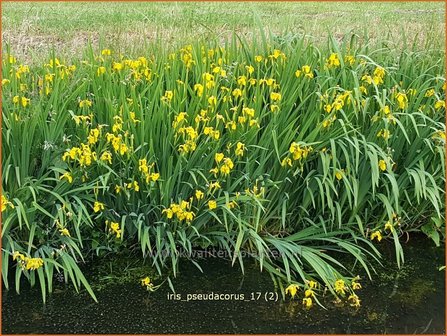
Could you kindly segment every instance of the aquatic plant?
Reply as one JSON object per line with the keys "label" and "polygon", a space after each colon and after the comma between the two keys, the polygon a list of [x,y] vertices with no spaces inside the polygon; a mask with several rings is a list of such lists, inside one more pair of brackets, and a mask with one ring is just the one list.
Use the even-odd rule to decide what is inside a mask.
{"label": "aquatic plant", "polygon": [[244,271],[244,253],[258,260],[260,269],[268,270],[279,287],[294,296],[298,288],[304,288],[303,305],[310,307],[324,288],[355,305],[361,304],[354,290],[361,288],[355,277],[337,258],[337,253],[348,253],[370,274],[368,264],[379,255],[374,245],[384,240],[393,240],[399,265],[404,257],[399,238],[404,232],[422,230],[438,244],[444,238],[445,130],[445,83],[443,54],[432,50],[416,51],[409,49],[397,55],[387,48],[370,50],[368,43],[359,47],[354,38],[337,43],[332,37],[324,50],[320,50],[299,36],[282,39],[262,35],[251,43],[235,35],[224,43],[206,41],[169,51],[156,42],[145,56],[130,57],[105,48],[99,54],[89,47],[83,59],[61,60],[54,55],[42,64],[24,65],[8,51],[4,55],[2,71],[2,236],[3,256],[2,275],[5,286],[9,288],[9,272],[13,269],[16,291],[20,290],[20,280],[24,275],[34,286],[37,276],[44,300],[47,292],[51,292],[54,272],[62,272],[77,290],[83,285],[95,297],[79,266],[89,257],[126,246],[140,249],[159,273],[176,277],[180,255],[184,255],[200,268],[193,256],[194,249],[214,247],[227,251]]}

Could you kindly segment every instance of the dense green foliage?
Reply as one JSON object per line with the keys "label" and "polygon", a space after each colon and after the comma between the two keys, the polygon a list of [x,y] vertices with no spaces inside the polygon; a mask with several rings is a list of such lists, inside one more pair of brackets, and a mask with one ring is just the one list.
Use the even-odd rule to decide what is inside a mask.
{"label": "dense green foliage", "polygon": [[176,275],[180,254],[192,257],[194,249],[214,247],[224,250],[243,268],[243,252],[257,259],[261,268],[268,271],[282,289],[284,283],[297,285],[320,293],[312,281],[319,282],[340,298],[349,295],[355,305],[356,278],[337,259],[338,253],[347,253],[369,272],[368,264],[379,256],[375,247],[383,238],[394,241],[398,264],[404,257],[399,238],[405,232],[422,230],[438,244],[444,239],[445,129],[444,123],[445,103],[444,53],[434,50],[414,51],[409,48],[398,55],[387,48],[370,50],[367,44],[359,47],[354,37],[339,44],[331,39],[323,51],[299,37],[263,37],[249,43],[234,36],[225,43],[201,42],[170,52],[160,44],[154,44],[144,57],[132,59],[108,49],[98,53],[88,49],[83,59],[62,61],[53,56],[43,64],[26,67],[9,54],[3,59],[2,179],[3,191],[2,206],[3,282],[9,287],[8,272],[14,271],[17,292],[23,275],[34,284],[37,277],[43,293],[51,291],[54,272],[63,272],[77,289],[82,285],[93,294],[78,265],[89,257],[124,248],[141,250],[160,274]]}

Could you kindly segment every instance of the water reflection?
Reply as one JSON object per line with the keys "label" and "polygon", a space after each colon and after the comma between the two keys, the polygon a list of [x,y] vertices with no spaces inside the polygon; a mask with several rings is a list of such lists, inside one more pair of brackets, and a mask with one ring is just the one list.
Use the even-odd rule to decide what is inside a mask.
{"label": "water reflection", "polygon": [[[69,290],[59,289],[50,296],[46,305],[42,304],[38,289],[24,289],[20,296],[11,291],[3,291],[2,323],[3,333],[97,333],[138,333],[291,333],[387,333],[391,334],[398,333],[445,333],[445,292],[444,271],[439,271],[438,267],[445,264],[443,250],[429,247],[427,240],[414,239],[406,249],[406,264],[399,270],[386,264],[388,271],[379,271],[373,284],[362,280],[363,289],[359,291],[363,305],[358,309],[347,306],[337,306],[329,301],[325,302],[327,310],[316,306],[309,310],[304,309],[300,301],[283,300],[274,298],[275,289],[268,274],[259,272],[254,264],[247,265],[245,276],[236,268],[231,268],[228,261],[217,259],[208,259],[201,262],[204,274],[194,267],[185,263],[181,269],[181,274],[174,282],[178,296],[171,296],[167,284],[154,293],[147,292],[137,283],[110,285],[96,292],[99,303],[94,303],[85,292],[78,295]],[[226,301],[225,296],[209,299],[209,293],[222,294],[239,294]],[[199,294],[208,294],[208,300],[198,300]],[[393,246],[384,248],[384,254],[391,253]],[[261,293],[262,299],[257,299],[257,292]],[[189,295],[196,294],[195,300]]]}

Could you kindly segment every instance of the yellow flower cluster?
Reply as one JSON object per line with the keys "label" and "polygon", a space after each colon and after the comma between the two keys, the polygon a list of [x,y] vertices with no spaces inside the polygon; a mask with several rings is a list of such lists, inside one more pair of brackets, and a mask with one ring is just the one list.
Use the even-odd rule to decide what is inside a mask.
{"label": "yellow flower cluster", "polygon": [[124,187],[125,187],[130,190],[135,190],[133,191],[138,192],[140,190],[139,183],[135,180],[134,180],[129,183],[124,183]]}
{"label": "yellow flower cluster", "polygon": [[76,65],[67,65],[62,63],[58,58],[53,58],[55,59],[50,59],[48,63],[44,65],[46,73],[43,76],[38,78],[38,82],[39,94],[43,95],[44,94],[48,96],[53,90],[55,80],[56,76],[58,80],[62,80],[66,79],[71,78],[76,69]]}
{"label": "yellow flower cluster", "polygon": [[[318,287],[318,283],[316,281],[310,280],[306,280],[304,288],[304,297],[302,301],[304,307],[308,309],[312,307],[313,303],[313,299],[314,299],[316,295],[315,291]],[[290,284],[285,290],[285,295],[290,294],[292,299],[296,296],[297,292],[300,290],[300,286],[296,284]]]}
{"label": "yellow flower cluster", "polygon": [[211,211],[212,210],[217,208],[217,202],[214,200],[209,200],[208,203],[208,207]]}
{"label": "yellow flower cluster", "polygon": [[244,155],[245,148],[245,144],[241,143],[243,142],[238,142],[236,145],[235,154],[236,156],[241,157]]}
{"label": "yellow flower cluster", "polygon": [[105,207],[104,203],[96,201],[94,202],[93,211],[96,213],[104,210],[105,208]]}
{"label": "yellow flower cluster", "polygon": [[112,163],[112,153],[110,151],[106,150],[101,154],[100,159],[100,161],[105,162],[111,165]]}
{"label": "yellow flower cluster", "polygon": [[362,76],[361,80],[368,84],[370,84],[374,83],[375,85],[379,85],[384,83],[383,78],[384,80],[385,74],[385,69],[379,66],[377,66],[374,71],[372,78],[370,75],[366,74]]}
{"label": "yellow flower cluster", "polygon": [[[176,129],[176,138],[181,137],[184,143],[179,146],[179,152],[182,154],[187,154],[192,152],[196,149],[197,145],[196,141],[199,135],[197,131],[191,126],[186,126],[188,123],[187,116],[187,112],[181,112],[177,115],[176,115],[172,124],[173,128]],[[201,115],[206,117],[206,111],[204,110]],[[196,119],[196,123],[200,122],[201,119]],[[210,134],[210,129],[207,134]]]}
{"label": "yellow flower cluster", "polygon": [[223,153],[216,153],[215,156],[216,167],[215,167],[210,170],[210,173],[214,174],[216,177],[219,172],[224,176],[227,176],[231,171],[234,167],[234,163],[233,162],[230,158],[226,157],[225,157]]}
{"label": "yellow flower cluster", "polygon": [[152,172],[153,166],[154,168],[154,163],[152,163],[148,165],[146,159],[140,159],[139,162],[139,170],[143,175],[144,180],[145,178],[146,183],[155,182],[160,178],[160,174],[155,172]]}
{"label": "yellow flower cluster", "polygon": [[281,166],[286,167],[288,166],[292,168],[293,162],[303,160],[301,159],[306,159],[309,154],[314,150],[311,146],[307,146],[299,143],[293,142],[292,143],[289,148],[289,152],[288,156],[283,159],[281,163]]}
{"label": "yellow flower cluster", "polygon": [[216,130],[212,127],[205,127],[203,131],[203,134],[208,136],[208,137],[212,139],[217,140],[220,138],[220,131],[218,130]]}
{"label": "yellow flower cluster", "polygon": [[[279,89],[279,85],[276,80],[277,79],[271,78],[262,78],[264,79],[260,79],[259,82],[260,85],[266,85],[266,86],[271,88],[275,90],[278,89]],[[250,81],[250,84],[255,83],[255,82]]]}
{"label": "yellow flower cluster", "polygon": [[386,222],[384,227],[385,231],[388,230],[391,232],[395,231],[394,230],[394,228],[392,224],[391,225],[391,221],[388,221]]}
{"label": "yellow flower cluster", "polygon": [[193,127],[189,126],[187,127],[182,127],[177,130],[177,135],[181,135],[184,141],[184,144],[180,145],[179,148],[179,152],[183,154],[186,154],[192,152],[196,149],[197,145],[196,140],[198,137],[198,133]]}
{"label": "yellow flower cluster", "polygon": [[340,65],[340,61],[337,54],[336,53],[332,53],[326,60],[326,64],[325,64],[327,68],[332,68],[339,67]]}
{"label": "yellow flower cluster", "polygon": [[348,298],[348,300],[351,306],[355,307],[359,307],[361,303],[361,302],[359,298],[356,294],[351,294]]}
{"label": "yellow flower cluster", "polygon": [[49,63],[45,64],[45,67],[50,71],[54,72],[58,72],[59,77],[62,79],[72,75],[75,71],[76,70],[76,66],[72,64],[73,65],[68,65],[61,62],[58,58],[54,58],[49,60]]}
{"label": "yellow flower cluster", "polygon": [[81,122],[84,123],[84,127],[91,119],[91,116],[77,115],[73,115],[73,117],[72,117],[75,122],[77,126],[80,125]]}
{"label": "yellow flower cluster", "polygon": [[152,291],[153,289],[153,283],[152,283],[150,278],[148,277],[144,277],[146,278],[141,279],[141,286],[145,287],[147,289],[145,290]]}
{"label": "yellow flower cluster", "polygon": [[350,66],[354,65],[354,64],[356,60],[354,56],[352,55],[346,55],[344,59],[345,64],[346,64]]}
{"label": "yellow flower cluster", "polygon": [[13,204],[8,200],[6,196],[2,194],[1,197],[1,212],[7,211],[6,210],[8,206],[13,209],[15,208]]}
{"label": "yellow flower cluster", "polygon": [[56,220],[55,223],[59,231],[62,236],[70,237],[71,236],[70,231],[59,222],[59,220]]}
{"label": "yellow flower cluster", "polygon": [[121,230],[118,222],[108,221],[108,220],[105,222],[108,229],[110,233],[114,234],[115,235],[117,239],[121,238],[122,232]]}
{"label": "yellow flower cluster", "polygon": [[257,198],[262,198],[265,194],[265,187],[258,187],[257,182],[256,182],[252,189],[248,188],[245,191],[245,193],[249,196],[251,196]]}
{"label": "yellow flower cluster", "polygon": [[394,99],[397,101],[399,108],[403,110],[404,109],[408,106],[408,99],[407,95],[403,92],[398,92],[394,95]]}
{"label": "yellow flower cluster", "polygon": [[211,182],[208,187],[208,190],[213,193],[218,190],[221,189],[221,186],[219,182],[217,181],[215,182]]}
{"label": "yellow flower cluster", "polygon": [[441,130],[436,131],[432,136],[432,139],[438,140],[442,140],[444,143],[446,140],[446,135],[445,131]]}
{"label": "yellow flower cluster", "polygon": [[314,74],[311,68],[312,67],[308,65],[304,65],[300,68],[302,69],[297,69],[295,72],[295,76],[298,78],[302,76],[302,75],[306,78],[312,79],[313,77],[314,79]]}
{"label": "yellow flower cluster", "polygon": [[31,258],[24,255],[16,251],[16,252],[13,253],[13,261],[17,260],[19,265],[27,270],[36,270],[43,266],[44,262],[42,258]]}
{"label": "yellow flower cluster", "polygon": [[334,122],[336,119],[337,121],[337,117],[335,114],[331,116],[326,118],[322,121],[322,124],[321,124],[323,128],[327,128],[331,126]]}
{"label": "yellow flower cluster", "polygon": [[273,61],[278,60],[276,59],[286,60],[286,56],[282,51],[278,49],[274,49],[272,53],[269,55],[268,56],[269,59]]}
{"label": "yellow flower cluster", "polygon": [[385,160],[382,159],[378,161],[378,164],[379,168],[381,171],[385,171],[387,169],[387,165]]}
{"label": "yellow flower cluster", "polygon": [[[126,143],[126,142],[123,138],[122,134],[117,135],[110,133],[106,133],[106,137],[107,143],[110,143],[115,153],[119,153],[121,156],[124,155],[130,151],[129,147]],[[116,123],[114,126],[117,125]]]}
{"label": "yellow flower cluster", "polygon": [[[385,232],[388,231],[391,233],[393,232],[396,226],[400,225],[400,219],[396,213],[393,213],[391,219],[385,222],[384,226],[383,228]],[[379,243],[383,238],[381,229],[377,229],[373,231],[372,230],[370,237],[371,240],[377,239]]]}
{"label": "yellow flower cluster", "polygon": [[199,201],[204,198],[204,193],[200,190],[196,190],[195,192],[195,196],[198,201]]}
{"label": "yellow flower cluster", "polygon": [[77,162],[81,167],[85,167],[90,166],[93,162],[97,160],[97,156],[95,151],[92,151],[89,145],[81,143],[80,147],[73,147],[69,149],[67,149],[62,158],[64,162],[65,161],[73,160]]}
{"label": "yellow flower cluster", "polygon": [[172,127],[175,128],[177,128],[180,124],[180,126],[182,125],[184,121],[186,121],[187,116],[188,116],[186,112],[180,112],[174,119],[173,124],[172,122]]}
{"label": "yellow flower cluster", "polygon": [[357,290],[362,288],[361,284],[358,282],[360,279],[359,275],[358,277],[357,275],[356,277],[352,279],[351,283],[351,287],[353,290]]}
{"label": "yellow flower cluster", "polygon": [[290,294],[292,298],[294,298],[296,294],[299,290],[300,289],[299,285],[295,284],[290,284],[285,290],[285,294]]}
{"label": "yellow flower cluster", "polygon": [[428,98],[433,96],[435,95],[435,91],[432,87],[432,89],[427,90],[424,95],[424,97]]}
{"label": "yellow flower cluster", "polygon": [[382,129],[377,133],[377,137],[381,137],[385,140],[388,140],[390,138],[391,134],[389,130],[387,129]]}
{"label": "yellow flower cluster", "polygon": [[162,101],[166,103],[170,103],[172,100],[174,95],[173,91],[169,90],[167,90],[161,98]]}
{"label": "yellow flower cluster", "polygon": [[23,96],[19,97],[21,96],[15,95],[12,100],[14,105],[20,105],[25,108],[30,104],[30,99]]}
{"label": "yellow flower cluster", "polygon": [[260,127],[258,119],[254,118],[255,114],[255,109],[244,106],[241,111],[240,115],[238,106],[230,108],[232,115],[226,123],[226,129],[231,130],[229,131],[234,131],[238,130],[238,124],[243,128],[245,124],[251,127],[255,127],[259,128]]}
{"label": "yellow flower cluster", "polygon": [[71,173],[67,172],[66,172],[60,176],[60,180],[66,179],[70,185],[73,181],[73,177]]}
{"label": "yellow flower cluster", "polygon": [[370,119],[374,122],[376,122],[384,118],[390,123],[394,125],[396,124],[396,117],[391,113],[391,109],[390,106],[386,105],[380,109],[379,113],[377,113]]}
{"label": "yellow flower cluster", "polygon": [[59,233],[60,231],[61,235],[65,236],[70,237],[71,235],[68,229],[66,228],[61,228],[60,230],[59,228]]}
{"label": "yellow flower cluster", "polygon": [[193,60],[192,47],[193,46],[189,45],[181,49],[180,50],[180,58],[187,68],[190,68],[196,63],[194,59]]}
{"label": "yellow flower cluster", "polygon": [[372,232],[370,236],[371,241],[372,240],[377,239],[378,243],[379,242],[383,239],[382,235],[381,230],[377,230],[373,232]]}
{"label": "yellow flower cluster", "polygon": [[93,145],[97,143],[101,132],[100,129],[100,127],[96,127],[98,128],[91,129],[87,138],[88,143],[91,145]]}
{"label": "yellow flower cluster", "polygon": [[446,109],[445,108],[446,104],[444,100],[439,100],[435,102],[434,108],[437,110],[441,109],[442,108]]}
{"label": "yellow flower cluster", "polygon": [[83,100],[82,99],[79,103],[79,107],[82,108],[88,108],[92,106],[92,101],[91,101],[87,99]]}
{"label": "yellow flower cluster", "polygon": [[351,283],[349,287],[342,278],[335,281],[334,285],[334,289],[337,294],[342,296],[344,297],[345,295],[348,290],[350,295],[349,295],[347,299],[348,302],[351,306],[355,307],[359,307],[361,302],[359,298],[355,292],[354,291],[362,288],[361,284],[358,282],[360,278],[358,275],[351,280]]}
{"label": "yellow flower cluster", "polygon": [[183,200],[179,203],[172,203],[169,208],[163,210],[162,213],[165,214],[168,219],[170,219],[174,218],[174,216],[180,221],[186,221],[187,223],[191,223],[195,216],[195,212],[191,211],[190,212],[192,200],[189,202]]}
{"label": "yellow flower cluster", "polygon": [[[137,81],[143,81],[150,82],[152,78],[153,73],[149,67],[151,60],[149,60],[144,57],[139,57],[136,59],[125,59],[121,57],[121,60],[118,62],[115,61],[111,63],[111,70],[110,74],[114,76],[119,76],[121,72],[128,70],[131,78]],[[102,56],[95,58],[99,63],[97,68],[96,73],[98,77],[108,74],[106,65],[110,63],[110,56],[112,55],[112,51],[109,49],[104,49],[101,53]]]}
{"label": "yellow flower cluster", "polygon": [[281,93],[277,92],[271,92],[270,94],[270,98],[272,102],[280,101],[282,98],[282,97]]}
{"label": "yellow flower cluster", "polygon": [[332,102],[327,101],[327,95],[323,96],[323,101],[325,102],[324,106],[324,110],[328,113],[341,110],[344,106],[350,104],[351,102],[351,97],[352,91],[347,90],[342,93],[337,94],[334,98]]}
{"label": "yellow flower cluster", "polygon": [[26,65],[20,64],[16,67],[13,67],[10,71],[11,75],[15,74],[15,78],[18,79],[23,79],[21,78],[30,72],[30,71],[29,67]]}
{"label": "yellow flower cluster", "polygon": [[338,180],[342,180],[343,177],[345,172],[344,169],[340,169],[342,170],[336,170],[335,175],[336,179]]}
{"label": "yellow flower cluster", "polygon": [[334,285],[334,289],[338,295],[339,294],[344,295],[347,288],[343,279],[339,279],[337,280],[336,280]]}

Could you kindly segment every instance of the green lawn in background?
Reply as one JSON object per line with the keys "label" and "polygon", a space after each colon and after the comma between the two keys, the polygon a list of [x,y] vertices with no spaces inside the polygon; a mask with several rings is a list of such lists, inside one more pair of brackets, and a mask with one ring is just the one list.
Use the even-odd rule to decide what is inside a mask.
{"label": "green lawn in background", "polygon": [[443,2],[388,2],[384,3],[372,2],[179,2],[43,2],[8,2],[2,4],[2,29],[3,45],[9,44],[17,55],[27,57],[45,55],[54,47],[58,53],[72,54],[85,49],[85,45],[91,40],[95,47],[99,42],[104,45],[113,47],[127,53],[138,52],[158,36],[170,44],[188,43],[198,38],[206,39],[216,37],[226,39],[234,30],[243,35],[250,35],[262,28],[277,34],[285,32],[307,34],[317,43],[326,43],[328,32],[339,38],[352,32],[368,37],[373,42],[386,40],[399,46],[404,41],[411,42],[416,38],[421,47],[428,40],[444,44],[445,9]]}

